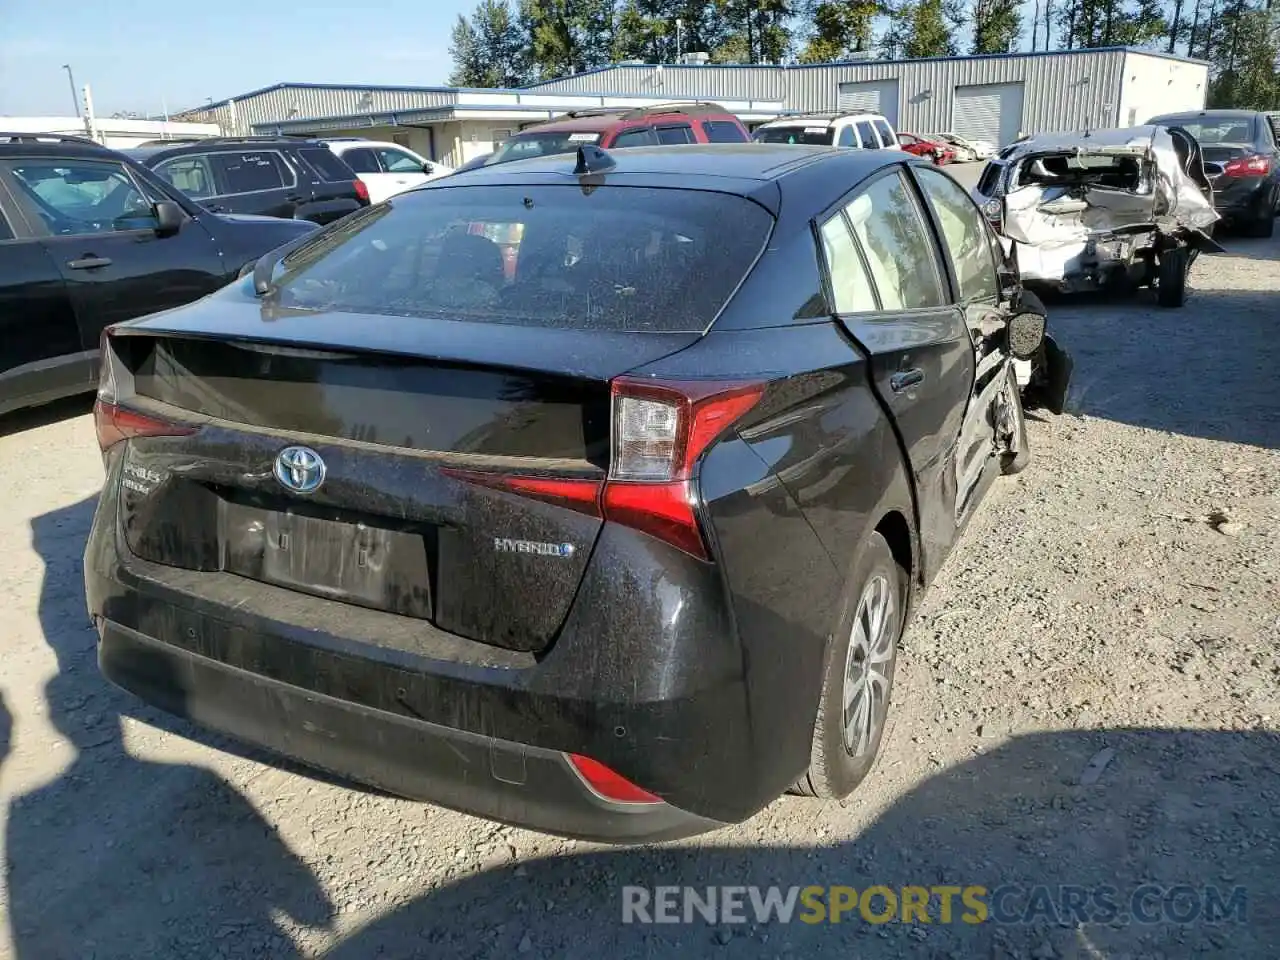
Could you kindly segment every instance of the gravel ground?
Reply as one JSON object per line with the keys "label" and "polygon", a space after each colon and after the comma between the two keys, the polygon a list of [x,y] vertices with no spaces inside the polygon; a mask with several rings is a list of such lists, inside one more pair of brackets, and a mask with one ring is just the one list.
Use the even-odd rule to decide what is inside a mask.
{"label": "gravel ground", "polygon": [[[843,806],[785,797],[747,823],[690,841],[645,848],[604,848],[554,839],[316,779],[150,710],[100,680],[83,605],[80,558],[101,471],[84,403],[0,422],[0,481],[13,499],[0,517],[0,779],[6,880],[0,892],[0,956],[25,959],[142,957],[647,957],[723,955],[750,957],[1273,957],[1280,932],[1280,726],[1280,560],[1275,533],[1280,507],[1280,241],[1229,240],[1232,253],[1199,260],[1187,309],[1162,312],[1145,296],[1119,304],[1074,300],[1051,305],[1051,324],[1077,358],[1069,413],[1029,424],[1035,457],[1027,472],[998,484],[937,581],[906,639],[890,733],[878,770]],[[1192,917],[1190,891],[1145,922],[1086,922],[1015,891],[1004,913],[1027,909],[1020,923],[871,924],[853,915],[840,924],[623,925],[621,887],[626,884],[903,885],[1111,885],[1122,911],[1142,882],[1244,891],[1245,914],[1214,925]]]}

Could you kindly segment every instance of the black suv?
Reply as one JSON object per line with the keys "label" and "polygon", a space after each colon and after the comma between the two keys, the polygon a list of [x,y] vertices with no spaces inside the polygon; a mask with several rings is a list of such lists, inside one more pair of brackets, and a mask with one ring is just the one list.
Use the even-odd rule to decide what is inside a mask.
{"label": "black suv", "polygon": [[1163,115],[1153,118],[1150,123],[1184,128],[1199,142],[1203,151],[1205,171],[1212,186],[1215,210],[1225,219],[1254,236],[1267,237],[1273,236],[1275,216],[1280,212],[1280,149],[1275,131],[1266,114],[1254,111],[1222,109]]}
{"label": "black suv", "polygon": [[216,215],[201,208],[124,156],[86,139],[65,136],[0,133],[0,413],[96,389],[99,336],[108,324],[185,304],[219,288],[266,252],[316,231],[314,224],[257,217]]}
{"label": "black suv", "polygon": [[305,139],[273,137],[244,137],[207,139],[136,148],[126,152],[172,185],[213,212],[251,214],[310,221],[324,225],[370,204],[368,189],[351,168],[322,142]]}

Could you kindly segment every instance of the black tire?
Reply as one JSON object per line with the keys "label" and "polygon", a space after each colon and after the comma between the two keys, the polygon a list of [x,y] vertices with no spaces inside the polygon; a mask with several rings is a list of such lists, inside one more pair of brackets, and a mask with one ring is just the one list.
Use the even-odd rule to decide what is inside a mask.
{"label": "black tire", "polygon": [[[809,770],[793,787],[793,793],[826,799],[840,799],[850,794],[872,771],[881,747],[892,690],[899,641],[904,626],[909,574],[898,564],[882,534],[872,532],[848,582],[841,615],[828,648],[821,695],[814,727]],[[871,712],[869,732],[857,737],[852,748],[848,745],[853,733],[846,737],[846,694],[845,677],[862,663],[860,677],[875,673],[879,681],[866,680],[855,706],[865,698]],[[870,636],[864,610],[874,607],[880,595],[887,602],[882,629],[865,643],[853,644],[855,629],[860,629],[860,636]],[[865,731],[854,713],[854,725],[860,735]],[[871,662],[879,665],[873,672]]]}
{"label": "black tire", "polygon": [[1159,256],[1157,268],[1157,302],[1161,307],[1178,308],[1184,306],[1186,295],[1186,284],[1190,259],[1186,247],[1179,246],[1164,250]]}
{"label": "black tire", "polygon": [[1001,454],[1000,461],[1001,474],[1012,475],[1022,472],[1031,461],[1031,452],[1026,429],[1026,423],[1020,388],[1012,364],[1007,369],[1008,386],[1006,393],[1011,419],[1009,430],[1011,437],[1010,445],[1014,448],[1014,452]]}

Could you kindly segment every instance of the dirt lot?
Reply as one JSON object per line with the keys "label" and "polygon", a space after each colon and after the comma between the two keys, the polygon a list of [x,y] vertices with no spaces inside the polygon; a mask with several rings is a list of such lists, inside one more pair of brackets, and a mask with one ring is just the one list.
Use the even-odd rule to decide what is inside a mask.
{"label": "dirt lot", "polygon": [[[1280,374],[1280,242],[1231,240],[1232,253],[1199,261],[1186,310],[1161,312],[1149,301],[1052,303],[1052,324],[1077,358],[1070,413],[1031,423],[1034,463],[1018,478],[1001,482],[970,528],[908,634],[887,750],[866,787],[842,807],[785,797],[748,823],[696,840],[638,850],[574,844],[344,787],[269,764],[227,742],[155,713],[100,681],[83,604],[79,562],[101,470],[83,403],[0,423],[0,485],[11,498],[0,519],[0,771],[6,882],[0,890],[0,957],[36,958],[197,957],[652,957],[718,955],[741,957],[1273,957],[1280,937],[1280,585]],[[1245,921],[1171,923],[1191,910],[1154,907],[1153,923],[1085,923],[1033,909],[1022,923],[874,925],[852,917],[838,925],[622,925],[623,884],[889,885],[1110,884],[1122,909],[1142,882],[1245,889]]]}

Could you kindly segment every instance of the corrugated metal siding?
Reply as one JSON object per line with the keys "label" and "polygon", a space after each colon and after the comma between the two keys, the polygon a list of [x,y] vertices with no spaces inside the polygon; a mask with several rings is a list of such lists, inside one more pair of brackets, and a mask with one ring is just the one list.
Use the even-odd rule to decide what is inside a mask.
{"label": "corrugated metal siding", "polygon": [[951,125],[954,88],[960,86],[1022,82],[1026,87],[1022,123],[1025,130],[1047,132],[1110,125],[1117,123],[1124,55],[1122,50],[1066,52],[1052,56],[1016,56],[857,63],[807,67],[729,66],[621,66],[538,84],[538,92],[623,93],[713,98],[753,98],[782,100],[788,110],[827,111],[836,110],[839,84],[898,79],[900,94],[898,116],[901,129],[920,132],[944,130]]}
{"label": "corrugated metal siding", "polygon": [[183,117],[218,123],[227,134],[250,134],[254,124],[277,122],[284,120],[349,115],[355,113],[377,112],[441,106],[452,102],[452,94],[446,91],[421,91],[389,90],[376,87],[356,88],[334,87],[330,88],[287,87],[260,94],[206,111],[202,110],[189,111]]}
{"label": "corrugated metal siding", "polygon": [[775,67],[737,66],[733,67],[664,65],[661,69],[655,66],[618,66],[537,84],[533,89],[540,93],[607,93],[652,96],[781,100],[785,98],[785,83],[782,69]]}

